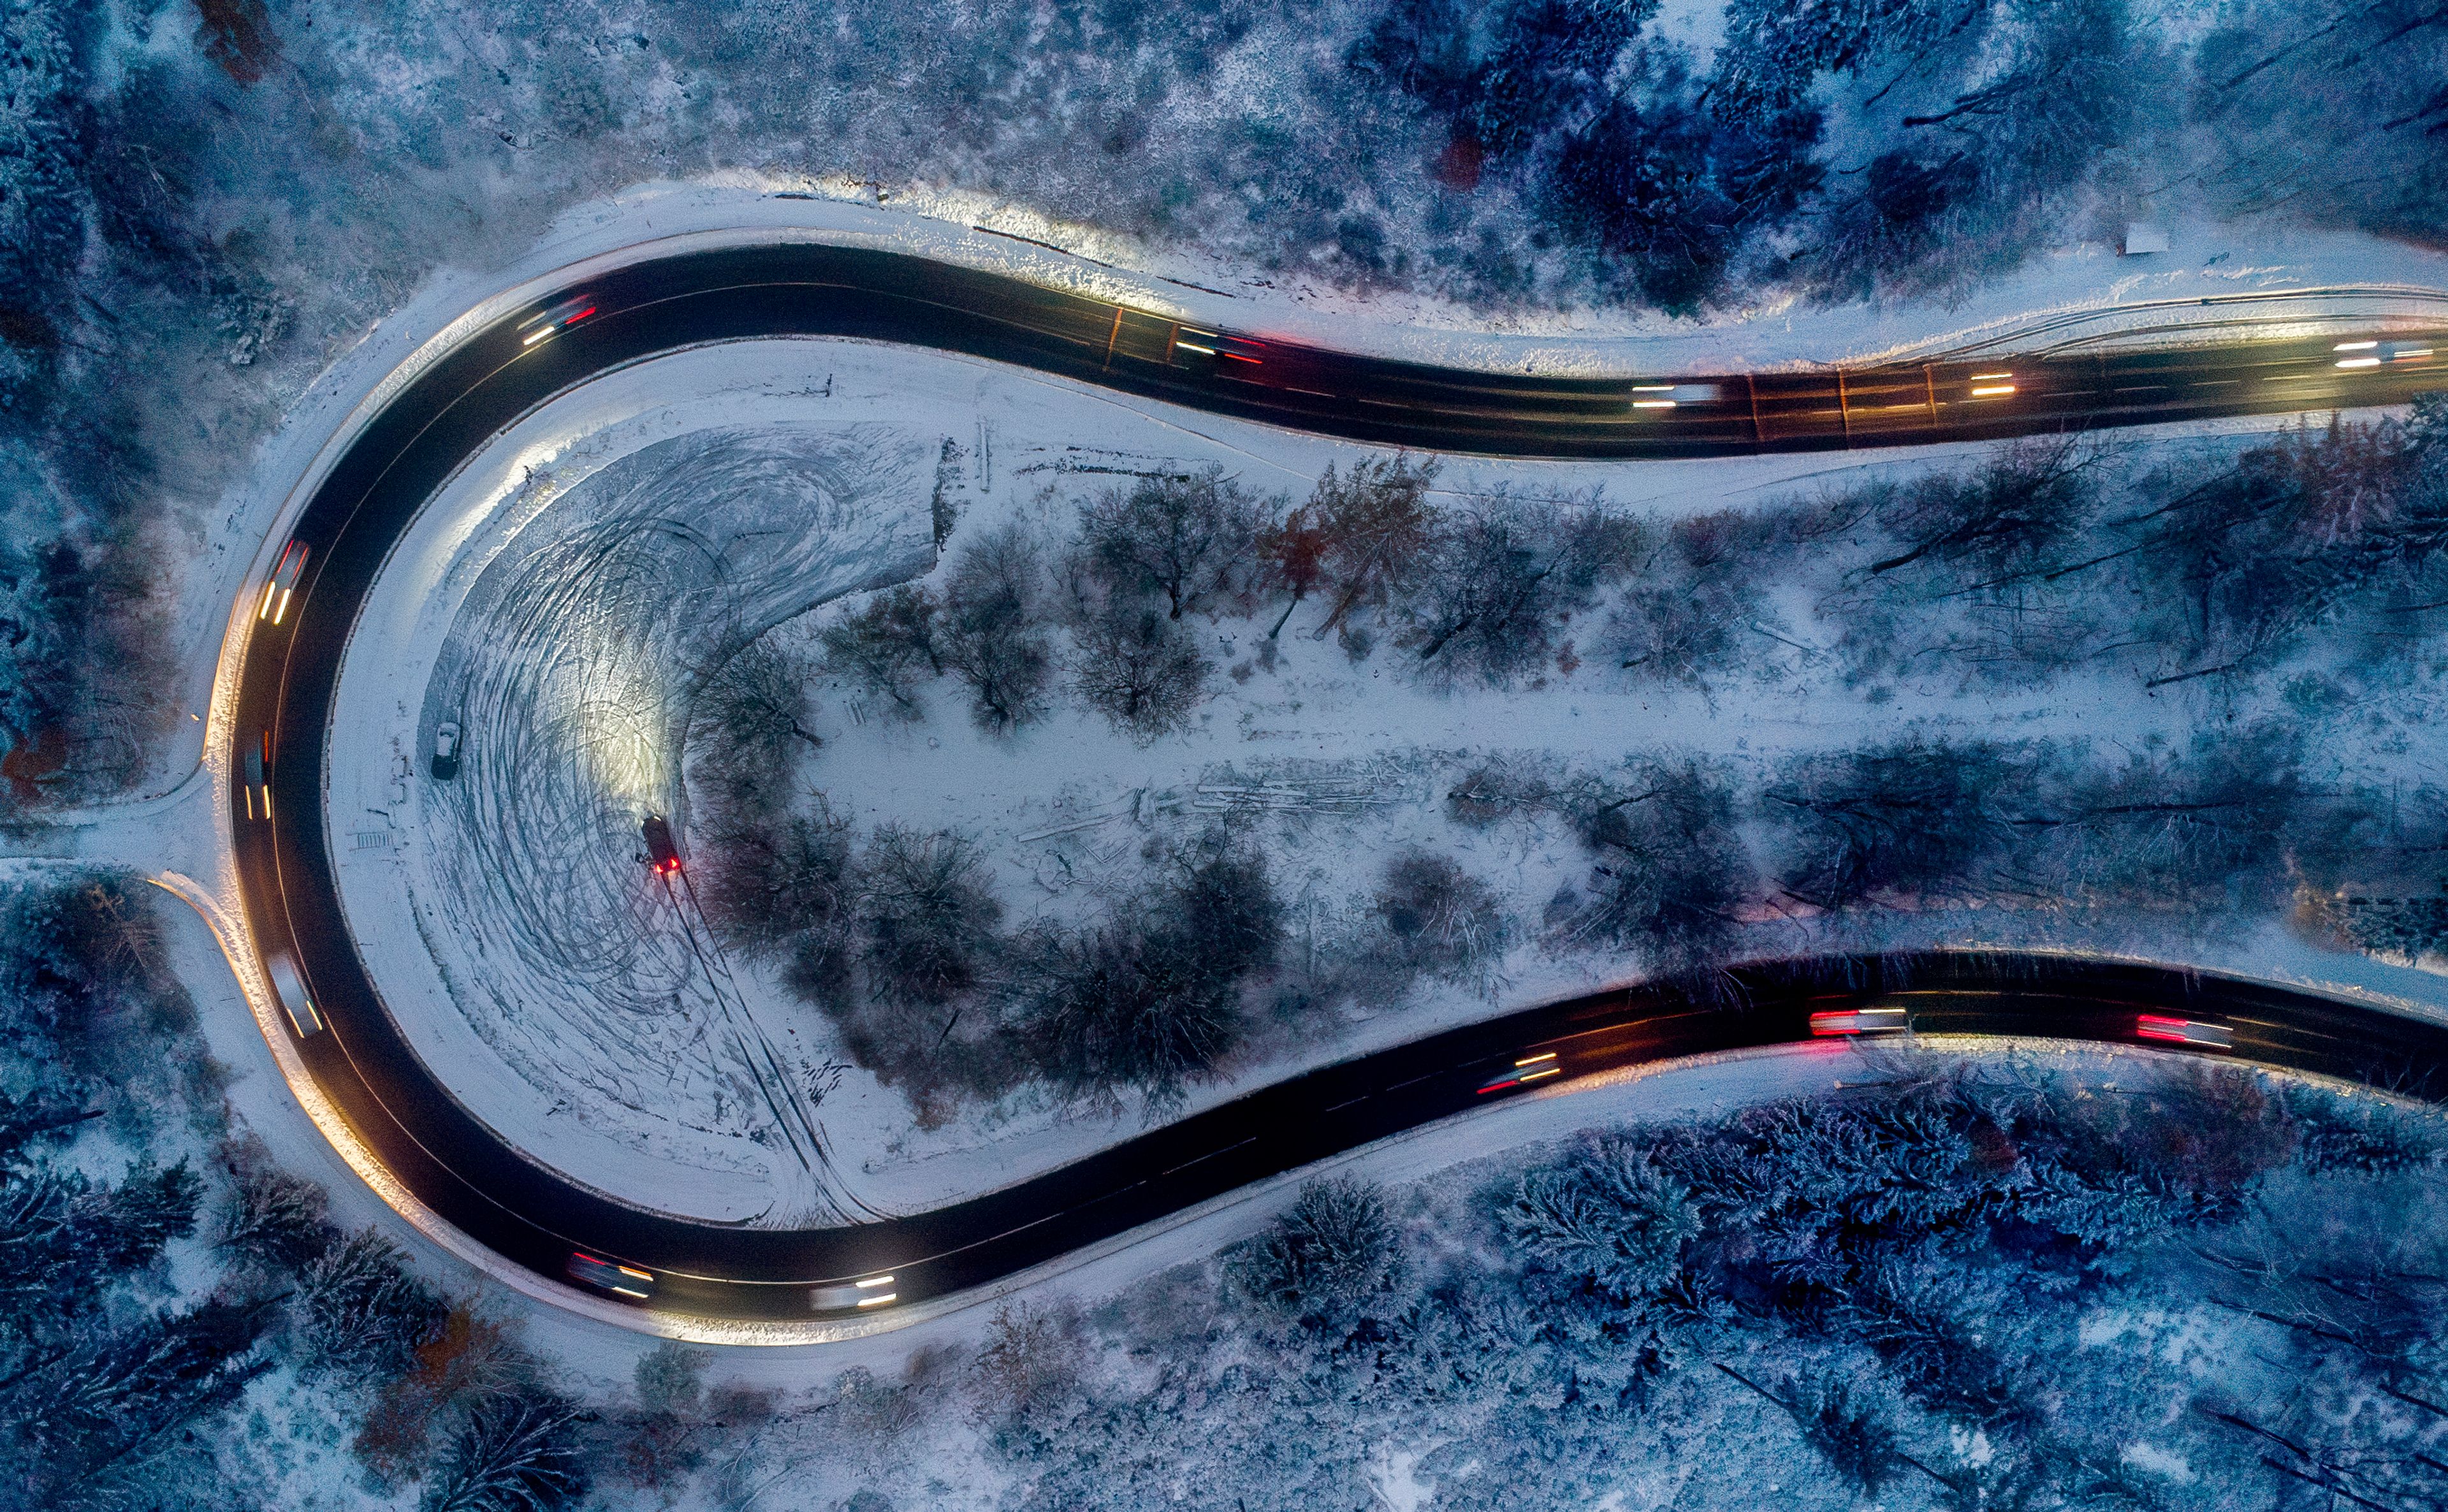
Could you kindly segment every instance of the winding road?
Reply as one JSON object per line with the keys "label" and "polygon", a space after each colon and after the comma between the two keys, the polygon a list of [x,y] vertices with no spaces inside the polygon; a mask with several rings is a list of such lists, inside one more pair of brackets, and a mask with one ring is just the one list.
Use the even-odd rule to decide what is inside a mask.
{"label": "winding road", "polygon": [[280,615],[254,621],[235,699],[238,751],[267,754],[268,802],[243,758],[231,763],[233,839],[249,928],[277,985],[294,970],[324,1025],[296,1041],[306,1069],[370,1150],[421,1203],[491,1251],[557,1281],[579,1251],[646,1273],[644,1306],[688,1318],[805,1321],[817,1316],[811,1288],[887,1275],[897,1306],[976,1288],[1268,1177],[1520,1091],[1514,1066],[1556,1081],[1671,1058],[1893,1028],[2167,1045],[2423,1093],[2448,1060],[2448,1029],[2351,1004],[2212,976],[2072,958],[1947,954],[1760,966],[1736,970],[1704,1002],[1672,986],[1620,990],[1525,1011],[1308,1073],[980,1198],[861,1227],[788,1232],[731,1228],[646,1213],[567,1181],[506,1145],[433,1080],[403,1037],[352,945],[335,885],[323,810],[333,701],[346,642],[389,550],[451,471],[521,415],[597,373],[690,346],[782,335],[858,336],[955,352],[1186,407],[1376,444],[1521,456],[1673,457],[1992,438],[2098,427],[2392,403],[2448,382],[2448,366],[2417,341],[2285,340],[2184,350],[2009,358],[1773,375],[1559,378],[1430,368],[1298,347],[1256,334],[1208,330],[1079,295],[895,254],[802,243],[672,256],[594,278],[473,333],[411,379],[354,436],[296,522],[306,563]]}

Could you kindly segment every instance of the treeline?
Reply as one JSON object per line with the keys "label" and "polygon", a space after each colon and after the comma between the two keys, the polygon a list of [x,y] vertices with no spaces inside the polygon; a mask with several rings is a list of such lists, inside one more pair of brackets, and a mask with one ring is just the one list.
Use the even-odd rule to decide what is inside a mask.
{"label": "treeline", "polygon": [[[2136,162],[2199,163],[2198,202],[2216,213],[2286,210],[2390,236],[2436,231],[2448,208],[2436,185],[2448,181],[2447,105],[2428,84],[2448,61],[2448,27],[2433,8],[2404,0],[2325,20],[2276,3],[2228,9],[2194,45],[2167,45],[2121,0],[1889,0],[1874,4],[1731,0],[1705,68],[1682,40],[1656,29],[1657,0],[1597,6],[1521,0],[1482,8],[1449,0],[1385,0],[1344,58],[1360,89],[1406,95],[1444,142],[1432,168],[1450,220],[1465,219],[1453,202],[1501,188],[1620,298],[1680,314],[1779,285],[1835,300],[1960,291],[2075,233],[2113,234],[2127,215],[2164,213],[2165,187],[2135,171]],[[1533,297],[1544,284],[1532,250],[1482,224],[1482,235],[1430,258],[1481,297]],[[1383,277],[1405,255],[1347,231],[1345,253]],[[2316,163],[2355,162],[2352,172],[2319,172]],[[1845,156],[1826,150],[1841,123]]]}
{"label": "treeline", "polygon": [[1430,495],[1437,466],[1396,455],[1329,469],[1305,501],[1257,493],[1219,468],[1149,477],[1082,501],[1074,533],[1052,541],[1017,523],[988,529],[954,550],[939,589],[923,583],[882,591],[822,631],[826,668],[889,716],[924,718],[920,689],[946,676],[961,684],[980,727],[1004,734],[1041,718],[1063,690],[1134,737],[1149,741],[1185,727],[1215,687],[1218,668],[1191,619],[1264,621],[1253,659],[1229,670],[1236,681],[1276,662],[1282,635],[1305,607],[1315,621],[1295,632],[1337,643],[1355,660],[1389,643],[1415,676],[1438,683],[1504,685],[1539,672],[1560,648],[1560,626],[1641,561],[1644,528],[1593,493],[1557,500],[1501,491],[1443,504]]}
{"label": "treeline", "polygon": [[228,1425],[277,1385],[294,1380],[354,1431],[345,1446],[373,1489],[389,1497],[413,1485],[430,1512],[545,1512],[576,1502],[610,1458],[606,1446],[634,1414],[585,1409],[553,1384],[554,1367],[519,1347],[505,1326],[415,1274],[398,1250],[372,1228],[351,1232],[331,1221],[323,1190],[279,1170],[260,1144],[230,1122],[220,1091],[226,1074],[203,1053],[189,1001],[170,974],[149,899],[123,878],[94,876],[15,888],[0,903],[0,1459],[9,1505],[31,1512],[97,1512],[138,1505],[263,1505],[265,1466],[227,1451]]}
{"label": "treeline", "polygon": [[151,429],[154,373],[188,368],[201,335],[221,365],[248,365],[286,333],[291,306],[273,287],[248,236],[211,234],[193,216],[208,132],[193,129],[210,90],[173,59],[111,57],[113,18],[90,7],[31,0],[0,10],[0,776],[8,787],[0,804],[22,809],[111,790],[133,780],[168,722],[171,671],[157,603],[163,491],[186,482],[162,453],[177,440]]}
{"label": "treeline", "polygon": [[1269,1230],[1199,1276],[1150,1284],[1098,1313],[1099,1333],[1036,1341],[1039,1365],[992,1420],[1022,1506],[1090,1510],[1143,1504],[1153,1465],[1229,1505],[1360,1504],[1383,1480],[1385,1442],[1421,1445],[1407,1472],[1442,1506],[1501,1509],[1599,1503],[1670,1485],[1680,1505],[1751,1505],[1769,1484],[1799,1505],[2228,1507],[2239,1503],[2431,1505],[2448,1486],[2425,1446],[2438,1431],[2448,1296],[2424,1258],[2443,1236],[2433,1201],[2442,1140],[2434,1116],[2272,1085],[2236,1069],[2171,1068],[2104,1085],[2062,1069],[1897,1059],[1865,1067],[1862,1083],[1693,1125],[1613,1130],[1470,1183],[1393,1194],[1348,1177],[1312,1182]]}
{"label": "treeline", "polygon": [[[1551,500],[1504,491],[1438,500],[1435,465],[1384,457],[1329,470],[1305,501],[1257,494],[1219,469],[1151,478],[1082,502],[1074,534],[1050,541],[1016,524],[992,529],[956,549],[939,588],[921,583],[879,593],[823,631],[826,667],[886,715],[923,718],[922,688],[944,677],[961,683],[980,725],[1004,733],[1040,718],[1061,690],[1142,740],[1185,728],[1223,670],[1185,617],[1262,622],[1265,633],[1234,679],[1273,664],[1287,631],[1337,641],[1355,660],[1389,646],[1394,664],[1429,683],[1506,686],[1583,665],[1708,693],[1759,679],[1830,671],[1858,690],[1944,676],[1968,688],[2026,685],[2076,671],[2134,671],[2150,689],[2208,679],[2230,693],[2317,651],[2316,673],[2396,660],[2421,644],[2448,592],[2448,399],[2425,395],[2403,419],[2303,425],[2227,453],[2141,452],[2083,437],[2005,444],[1971,469],[1850,485],[1810,496],[1658,524],[1625,513],[1596,493]],[[1807,594],[1809,622],[1788,624],[1779,590]]]}

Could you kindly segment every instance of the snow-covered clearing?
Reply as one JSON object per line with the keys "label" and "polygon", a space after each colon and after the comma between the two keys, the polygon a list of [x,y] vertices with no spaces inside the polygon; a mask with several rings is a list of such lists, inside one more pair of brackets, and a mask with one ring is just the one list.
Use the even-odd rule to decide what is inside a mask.
{"label": "snow-covered clearing", "polygon": [[[710,348],[607,375],[528,418],[453,479],[393,556],[351,645],[335,720],[330,835],[357,943],[413,1044],[465,1102],[535,1158],[622,1199],[713,1219],[779,1225],[832,1220],[842,1196],[907,1212],[1020,1179],[1134,1132],[1138,1120],[1087,1117],[1030,1092],[922,1129],[900,1094],[851,1070],[814,1111],[848,1192],[833,1192],[792,1155],[725,1011],[752,1018],[804,1092],[843,1057],[823,1016],[736,966],[741,998],[717,992],[678,910],[638,864],[637,817],[672,812],[688,844],[675,712],[705,658],[800,608],[928,566],[928,457],[954,443],[944,491],[960,514],[952,545],[1008,518],[1067,530],[1078,497],[1134,470],[1217,462],[1255,488],[1301,495],[1320,470],[1366,450],[1168,410],[961,359],[829,340]],[[820,696],[805,778],[858,831],[884,821],[964,831],[992,858],[997,890],[1016,916],[1072,916],[1127,876],[1146,840],[1232,816],[1272,856],[1298,947],[1327,947],[1367,922],[1369,890],[1389,855],[1417,843],[1454,854],[1526,923],[1587,865],[1566,836],[1510,825],[1469,833],[1445,818],[1441,797],[1474,752],[1538,753],[1598,767],[1662,746],[1752,767],[1905,729],[2003,737],[2175,736],[2202,711],[2118,678],[2068,679],[2017,694],[1969,694],[1952,681],[1856,690],[1804,674],[1703,694],[1626,684],[1604,667],[1555,672],[1511,693],[1425,686],[1389,652],[1361,662],[1306,634],[1313,611],[1286,629],[1272,671],[1249,668],[1264,622],[1196,622],[1223,676],[1190,731],[1141,746],[1067,703],[1010,738],[982,734],[940,683],[923,723],[886,720],[837,688]],[[1193,1109],[1296,1069],[1636,973],[1636,960],[1520,946],[1482,984],[1442,984],[1260,1039],[1226,1078],[1194,1089]],[[1882,470],[1904,476],[1978,453],[1941,450],[1639,467],[1449,460],[1438,488],[1450,500],[1503,487],[1545,497],[1595,488],[1643,516],[1673,518]],[[2442,1001],[2427,976],[2317,952],[2274,930],[2247,940],[2152,942],[2160,957],[2292,980],[2343,975],[2393,1000]],[[793,495],[767,491],[775,449],[822,460],[847,445],[902,459],[834,491],[821,534],[755,538],[734,525]],[[434,725],[455,716],[469,732],[462,777],[441,784],[425,774]],[[733,489],[717,465],[744,447],[758,454],[756,488]],[[672,571],[736,541],[728,577]],[[605,552],[607,510],[640,524]],[[775,632],[804,644],[822,612]]]}

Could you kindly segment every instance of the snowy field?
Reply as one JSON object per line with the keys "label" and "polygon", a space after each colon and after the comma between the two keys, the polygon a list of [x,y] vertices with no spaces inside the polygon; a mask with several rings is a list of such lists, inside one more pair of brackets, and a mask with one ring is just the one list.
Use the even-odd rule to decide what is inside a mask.
{"label": "snowy field", "polygon": [[[638,818],[665,812],[690,846],[682,737],[696,682],[759,633],[806,659],[819,631],[868,588],[928,570],[930,489],[957,512],[950,549],[1005,521],[1066,531],[1081,496],[1136,472],[1220,464],[1254,488],[1299,496],[1329,462],[1349,467],[1366,450],[1168,411],[965,360],[835,341],[784,341],[703,350],[603,377],[526,420],[452,480],[389,563],[347,655],[336,720],[330,836],[357,944],[413,1044],[469,1107],[536,1158],[618,1198],[725,1222],[832,1222],[848,1210],[916,1211],[1051,1168],[1138,1128],[1027,1089],[939,1124],[854,1066],[825,1017],[713,944],[639,863]],[[1452,855],[1504,900],[1515,942],[1466,981],[1435,981],[1258,1035],[1222,1078],[1193,1088],[1191,1108],[1298,1068],[1642,973],[1636,956],[1540,949],[1539,909],[1588,871],[1586,857],[1555,825],[1458,826],[1443,796],[1491,752],[1602,768],[1662,746],[1762,774],[1798,755],[1907,730],[1948,737],[2178,739],[2208,705],[2106,675],[1999,692],[1939,678],[1847,687],[1809,655],[1763,635],[1759,677],[1724,689],[1629,683],[1605,665],[1555,667],[1512,691],[1422,683],[1391,651],[1359,661],[1312,630],[1315,609],[1287,625],[1272,668],[1253,665],[1268,617],[1194,622],[1221,675],[1192,727],[1145,743],[1061,699],[1044,721],[1000,737],[966,719],[948,682],[928,686],[924,720],[890,719],[850,686],[820,686],[799,779],[861,833],[888,821],[970,836],[1014,920],[1076,918],[1121,894],[1142,847],[1225,821],[1272,858],[1296,957],[1344,948],[1372,922],[1369,891],[1389,856],[1415,846]],[[1462,502],[1501,488],[1555,498],[1593,490],[1651,522],[1967,463],[1979,448],[1644,466],[1448,461],[1436,493]],[[2212,941],[2125,932],[2115,947],[2297,981],[2343,978],[2394,1002],[2437,1001],[2428,976],[2319,950],[2278,929]],[[2045,920],[1935,921],[1904,914],[1897,939],[2097,946]],[[462,777],[436,783],[424,770],[435,725],[454,717],[468,732]],[[1802,595],[1777,606],[1785,642],[1828,641]],[[2219,451],[2218,434],[2161,442]]]}

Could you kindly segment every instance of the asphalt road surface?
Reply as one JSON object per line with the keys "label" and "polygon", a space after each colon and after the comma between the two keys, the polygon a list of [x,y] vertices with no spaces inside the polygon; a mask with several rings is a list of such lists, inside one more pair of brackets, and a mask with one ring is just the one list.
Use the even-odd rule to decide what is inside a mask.
{"label": "asphalt road surface", "polygon": [[689,346],[783,335],[859,336],[962,353],[1204,411],[1412,450],[1561,457],[1668,458],[1991,438],[2112,426],[2391,403],[2448,383],[2448,366],[2423,340],[2321,337],[2167,352],[1952,362],[1797,374],[1591,379],[1483,373],[1337,354],[1245,333],[1206,330],[1084,297],[897,255],[808,245],[697,254],[637,264],[554,296],[470,335],[394,395],[333,469],[296,525],[305,567],[251,638],[239,688],[232,836],[250,924],[275,983],[300,981],[324,1026],[296,1040],[307,1068],[365,1143],[421,1202],[494,1252],[558,1280],[580,1252],[644,1273],[642,1306],[702,1318],[797,1320],[857,1309],[813,1287],[892,1277],[854,1295],[897,1306],[972,1288],[1335,1152],[1501,1099],[1648,1061],[1861,1032],[1984,1033],[2165,1045],[2425,1092],[2448,1058],[2448,1031],[2354,1005],[2206,976],[2052,957],[1849,959],[1745,969],[1705,1002],[1668,987],[1616,991],[1516,1014],[1300,1076],[987,1196],[862,1227],[783,1233],[684,1221],[632,1208],[563,1179],[500,1141],[430,1077],[399,1032],[350,942],[335,887],[322,811],[330,713],[344,644],[388,550],[449,471],[519,416],[596,373]]}

